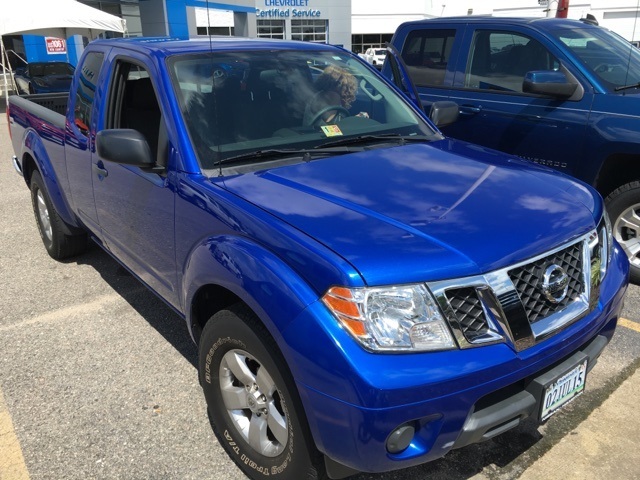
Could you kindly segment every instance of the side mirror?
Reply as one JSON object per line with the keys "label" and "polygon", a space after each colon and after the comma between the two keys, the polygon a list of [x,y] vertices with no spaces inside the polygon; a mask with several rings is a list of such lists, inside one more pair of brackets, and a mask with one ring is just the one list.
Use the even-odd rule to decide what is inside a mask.
{"label": "side mirror", "polygon": [[571,97],[575,92],[578,86],[578,83],[570,83],[563,72],[559,71],[531,71],[526,73],[523,83],[523,92],[558,97]]}
{"label": "side mirror", "polygon": [[459,115],[459,108],[458,104],[452,101],[440,101],[432,103],[429,113],[429,117],[437,127],[446,126],[455,122]]}
{"label": "side mirror", "polygon": [[152,168],[155,164],[148,144],[145,138],[139,131],[131,129],[112,129],[99,131],[96,136],[96,149],[100,158],[112,162],[125,165],[137,166],[141,168]]}

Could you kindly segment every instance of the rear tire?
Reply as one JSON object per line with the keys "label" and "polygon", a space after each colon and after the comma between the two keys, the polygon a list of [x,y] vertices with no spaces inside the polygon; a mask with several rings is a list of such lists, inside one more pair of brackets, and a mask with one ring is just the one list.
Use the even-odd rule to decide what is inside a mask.
{"label": "rear tire", "polygon": [[276,344],[264,326],[246,306],[239,304],[214,314],[204,327],[199,346],[199,368],[200,380],[207,403],[209,416],[213,430],[223,448],[244,474],[253,480],[271,478],[283,480],[314,480],[325,479],[323,458],[315,448],[298,395],[287,366]]}
{"label": "rear tire", "polygon": [[70,230],[59,216],[52,203],[41,176],[38,171],[34,171],[31,177],[31,195],[33,208],[39,232],[45,248],[50,256],[55,259],[59,260],[83,253],[87,248],[87,237],[86,233],[71,235],[64,233]]}
{"label": "rear tire", "polygon": [[628,258],[630,263],[630,280],[636,284],[640,284],[640,182],[635,181],[624,185],[613,191],[606,199],[606,206],[612,223],[613,235],[620,244]]}

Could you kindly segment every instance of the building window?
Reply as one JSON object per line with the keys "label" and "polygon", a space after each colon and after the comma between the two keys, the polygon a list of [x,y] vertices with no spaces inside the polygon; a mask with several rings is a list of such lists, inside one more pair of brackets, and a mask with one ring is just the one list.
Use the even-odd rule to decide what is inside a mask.
{"label": "building window", "polygon": [[197,27],[197,35],[202,35],[204,36],[209,35],[230,36],[234,36],[234,27],[230,26],[214,27],[208,27]]}
{"label": "building window", "polygon": [[142,27],[140,10],[138,4],[130,4],[122,2],[120,6],[121,10],[121,15],[124,20],[126,20],[127,34],[130,37],[137,37],[142,36]]}
{"label": "building window", "polygon": [[[122,0],[118,2],[111,0],[81,0],[79,2],[105,12],[122,18],[126,20],[127,29],[126,36],[131,37],[135,37],[142,36],[142,27],[138,2],[137,0]],[[115,32],[106,32],[98,36],[107,38],[116,37],[121,37],[122,34]]]}
{"label": "building window", "polygon": [[363,53],[370,48],[384,48],[387,42],[390,42],[393,35],[391,32],[387,34],[369,34],[361,35],[363,34],[352,35],[352,51],[356,53]]}
{"label": "building window", "polygon": [[266,38],[285,39],[285,20],[257,20],[257,36],[261,38]]}
{"label": "building window", "polygon": [[299,40],[320,43],[327,43],[328,20],[291,20],[291,40]]}

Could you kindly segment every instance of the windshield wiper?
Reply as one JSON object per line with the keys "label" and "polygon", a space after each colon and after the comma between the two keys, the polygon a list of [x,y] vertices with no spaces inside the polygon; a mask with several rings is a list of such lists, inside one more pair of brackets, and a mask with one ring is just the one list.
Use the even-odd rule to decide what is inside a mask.
{"label": "windshield wiper", "polygon": [[424,135],[403,135],[395,133],[386,133],[388,134],[370,135],[363,135],[355,137],[345,138],[327,142],[319,145],[319,146],[315,148],[319,148],[348,145],[355,145],[359,144],[370,143],[373,141],[386,141],[390,140],[397,141],[401,146],[408,142],[428,142],[433,140],[435,138]]}
{"label": "windshield wiper", "polygon": [[314,157],[321,155],[330,155],[350,153],[352,151],[348,148],[342,149],[336,149],[332,148],[330,149],[275,149],[259,150],[221,159],[213,163],[214,166],[228,165],[238,163],[253,163],[252,160],[261,160],[271,158],[281,158],[293,156],[301,156],[304,161],[309,161]]}
{"label": "windshield wiper", "polygon": [[637,82],[639,83],[621,86],[614,88],[614,91],[618,92],[619,91],[628,90],[626,89],[640,88],[640,82]]}

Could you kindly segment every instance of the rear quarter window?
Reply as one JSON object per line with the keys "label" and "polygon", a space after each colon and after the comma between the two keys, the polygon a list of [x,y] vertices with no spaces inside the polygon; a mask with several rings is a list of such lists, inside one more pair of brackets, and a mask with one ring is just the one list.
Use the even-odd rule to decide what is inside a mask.
{"label": "rear quarter window", "polygon": [[74,123],[83,135],[87,136],[91,125],[92,112],[97,80],[102,66],[104,57],[103,53],[97,52],[88,53],[79,69],[79,80],[75,91],[74,112]]}
{"label": "rear quarter window", "polygon": [[455,29],[423,29],[410,32],[406,40],[401,54],[415,85],[420,86],[440,86],[444,84],[445,75],[456,33]]}

